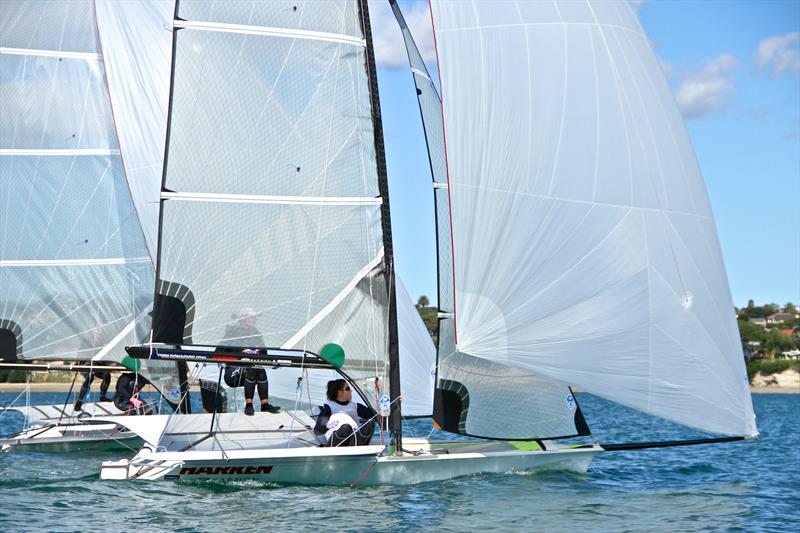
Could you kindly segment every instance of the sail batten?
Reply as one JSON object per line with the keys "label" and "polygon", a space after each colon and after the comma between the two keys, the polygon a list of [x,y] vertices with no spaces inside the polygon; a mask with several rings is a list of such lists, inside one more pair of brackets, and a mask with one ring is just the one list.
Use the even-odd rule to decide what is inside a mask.
{"label": "sail batten", "polygon": [[625,2],[502,3],[475,1],[461,4],[433,1],[432,12],[441,72],[453,231],[458,350],[493,362],[515,366],[667,419],[709,432],[731,435],[757,434],[730,293],[708,198],[691,145],[663,73],[635,14]]}
{"label": "sail batten", "polygon": [[251,26],[247,25],[189,21],[177,21],[173,24],[175,28],[186,28],[229,33],[270,36],[314,40],[349,44],[366,47],[366,41],[347,35],[305,30],[291,29],[262,26]]}

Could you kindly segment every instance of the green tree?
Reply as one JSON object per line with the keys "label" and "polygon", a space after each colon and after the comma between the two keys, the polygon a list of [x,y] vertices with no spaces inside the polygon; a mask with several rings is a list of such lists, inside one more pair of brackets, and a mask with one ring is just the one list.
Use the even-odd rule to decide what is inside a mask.
{"label": "green tree", "polygon": [[418,300],[417,304],[416,305],[417,308],[422,308],[427,307],[430,305],[430,301],[426,295],[421,295]]}

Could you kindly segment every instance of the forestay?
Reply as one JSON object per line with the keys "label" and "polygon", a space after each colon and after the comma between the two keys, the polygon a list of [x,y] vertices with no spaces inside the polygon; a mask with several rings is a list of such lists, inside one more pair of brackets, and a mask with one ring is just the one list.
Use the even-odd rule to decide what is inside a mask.
{"label": "forestay", "polygon": [[708,432],[750,436],[757,433],[729,288],[707,195],[686,131],[656,57],[634,13],[626,2],[431,2],[440,67],[454,246],[456,347],[462,353],[535,372],[646,412]]}
{"label": "forestay", "polygon": [[567,386],[523,369],[497,363],[458,351],[455,346],[453,323],[453,274],[450,218],[441,106],[438,91],[396,3],[391,3],[403,35],[416,88],[427,144],[434,189],[438,259],[439,340],[437,366],[437,391],[434,409],[434,421],[448,431],[485,437],[518,439],[566,437],[587,434],[589,430],[572,393]]}
{"label": "forestay", "polygon": [[387,328],[388,302],[375,145],[369,83],[365,67],[366,47],[357,2],[238,2],[180,1],[175,18],[173,77],[162,200],[159,269],[154,330],[155,339],[188,344],[301,348],[316,352],[329,341],[342,345],[348,357],[344,369],[356,379],[380,377],[380,393],[388,392]]}

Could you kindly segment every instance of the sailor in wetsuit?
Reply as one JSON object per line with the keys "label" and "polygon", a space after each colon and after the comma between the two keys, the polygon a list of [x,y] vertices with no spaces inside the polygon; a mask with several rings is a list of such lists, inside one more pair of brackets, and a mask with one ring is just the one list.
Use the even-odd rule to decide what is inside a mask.
{"label": "sailor in wetsuit", "polygon": [[111,380],[111,373],[98,367],[114,363],[99,361],[97,362],[92,362],[84,375],[84,381],[78,394],[78,398],[74,405],[74,410],[79,411],[82,409],[83,401],[90,388],[95,377],[101,379],[99,402],[108,402],[112,400],[106,396]]}
{"label": "sailor in wetsuit", "polygon": [[138,398],[139,393],[141,389],[147,382],[142,376],[137,376],[137,374],[128,372],[121,374],[117,381],[115,394],[113,400],[114,405],[126,414],[145,414],[148,406]]}
{"label": "sailor in wetsuit", "polygon": [[[328,401],[322,405],[314,430],[317,435],[324,436],[326,444],[330,446],[344,446],[365,445],[369,443],[375,428],[374,412],[368,407],[352,400],[352,391],[350,385],[343,379],[328,381],[327,390]],[[362,419],[369,420],[363,424]]]}
{"label": "sailor in wetsuit", "polygon": [[[233,315],[235,322],[227,326],[225,332],[225,338],[227,342],[233,341],[234,345],[260,347],[265,345],[262,335],[256,327],[256,312],[250,308],[246,308],[238,315]],[[257,387],[262,412],[278,413],[280,408],[269,403],[268,396],[268,383],[266,369],[259,367],[249,367],[245,372],[244,382],[245,414],[250,416],[254,415],[253,401]]]}

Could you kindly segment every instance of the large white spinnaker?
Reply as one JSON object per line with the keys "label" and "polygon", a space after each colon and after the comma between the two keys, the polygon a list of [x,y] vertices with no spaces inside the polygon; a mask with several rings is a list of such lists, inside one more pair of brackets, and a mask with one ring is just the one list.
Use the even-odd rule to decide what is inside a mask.
{"label": "large white spinnaker", "polygon": [[626,2],[434,2],[432,12],[440,69],[453,233],[457,349],[462,353],[526,369],[651,414],[712,433],[747,436],[757,433],[734,313],[722,256],[704,184],[686,131],[656,57],[633,11]]}
{"label": "large white spinnaker", "polygon": [[581,411],[569,387],[525,369],[498,363],[458,351],[455,346],[453,323],[453,274],[449,206],[443,132],[441,103],[437,89],[397,4],[392,1],[392,7],[403,35],[415,84],[425,134],[434,189],[438,262],[439,343],[435,377],[437,385],[433,414],[434,423],[451,432],[484,437],[523,439],[569,437],[588,434],[589,430]]}

